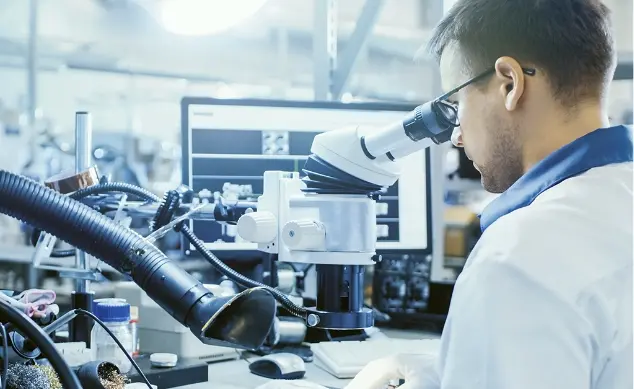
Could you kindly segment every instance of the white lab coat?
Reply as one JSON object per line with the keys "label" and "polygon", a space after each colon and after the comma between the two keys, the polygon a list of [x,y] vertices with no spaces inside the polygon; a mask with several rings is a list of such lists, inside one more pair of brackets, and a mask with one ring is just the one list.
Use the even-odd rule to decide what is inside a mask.
{"label": "white lab coat", "polygon": [[442,336],[437,371],[440,389],[629,389],[633,387],[632,311],[633,239],[633,163],[624,162],[597,167],[570,178],[542,192],[528,205],[501,216],[486,229],[467,262],[455,286],[449,316]]}

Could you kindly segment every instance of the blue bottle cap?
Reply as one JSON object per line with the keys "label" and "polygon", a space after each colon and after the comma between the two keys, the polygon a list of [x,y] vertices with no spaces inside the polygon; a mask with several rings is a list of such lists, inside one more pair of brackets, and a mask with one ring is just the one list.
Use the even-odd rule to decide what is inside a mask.
{"label": "blue bottle cap", "polygon": [[125,299],[121,298],[99,298],[101,299],[97,299],[93,300],[92,305],[92,309],[93,313],[95,312],[95,308],[99,303],[106,302],[104,303],[117,302],[125,303],[127,302]]}
{"label": "blue bottle cap", "polygon": [[94,305],[94,314],[101,320],[106,323],[111,322],[130,322],[130,305],[126,302],[119,299],[102,299]]}

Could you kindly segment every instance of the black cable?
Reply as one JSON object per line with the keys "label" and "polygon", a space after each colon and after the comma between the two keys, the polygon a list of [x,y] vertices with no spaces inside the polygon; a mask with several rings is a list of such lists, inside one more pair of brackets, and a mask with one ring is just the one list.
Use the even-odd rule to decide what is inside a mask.
{"label": "black cable", "polygon": [[135,195],[147,201],[159,202],[160,198],[153,193],[143,188],[131,184],[114,182],[115,183],[104,183],[82,189],[79,190],[70,194],[69,197],[76,200],[82,199],[91,195],[108,193],[111,192],[118,192]]}
{"label": "black cable", "polygon": [[135,361],[118,339],[106,325],[98,318],[93,314],[89,312],[82,309],[75,309],[74,312],[78,314],[88,316],[91,318],[101,326],[116,343],[126,356],[133,366],[139,375],[143,380],[148,387],[148,388],[153,389],[151,384],[143,372]]}
{"label": "black cable", "polygon": [[5,326],[2,324],[0,324],[0,329],[2,336],[2,341],[3,353],[2,357],[3,361],[3,370],[1,375],[0,373],[1,385],[1,389],[6,389],[6,385],[8,374],[8,345],[7,332]]}
{"label": "black cable", "polygon": [[82,389],[81,385],[76,375],[65,361],[48,335],[27,316],[22,312],[13,307],[3,300],[0,300],[0,321],[11,323],[16,329],[22,332],[25,336],[33,341],[47,358],[58,375],[63,388],[68,389]]}
{"label": "black cable", "polygon": [[181,231],[190,242],[203,256],[210,263],[221,273],[242,286],[250,288],[257,287],[261,287],[267,289],[285,309],[295,316],[306,319],[307,313],[306,309],[295,304],[283,293],[276,289],[264,284],[251,279],[233,270],[206,248],[204,242],[199,239],[186,225],[182,225]]}
{"label": "black cable", "polygon": [[[276,289],[251,279],[230,268],[210,251],[206,248],[204,244],[186,225],[181,225],[180,230],[185,236],[196,248],[206,260],[216,268],[219,272],[240,285],[247,288],[260,287],[266,288],[286,310],[295,316],[305,319],[307,314],[306,309],[295,304],[283,293]],[[127,183],[108,183],[97,185],[76,191],[70,195],[72,199],[79,200],[90,195],[101,194],[107,192],[120,192],[137,195],[147,201],[159,202],[160,200],[158,196],[146,190]],[[167,204],[174,207],[177,204]],[[158,229],[160,226],[153,226]]]}
{"label": "black cable", "polygon": [[[62,258],[74,256],[76,251],[73,247],[73,249],[56,249],[52,251],[50,257],[55,258]],[[33,247],[36,247],[42,232],[42,231],[38,229],[34,229],[31,234],[31,243]]]}
{"label": "black cable", "polygon": [[75,255],[76,251],[75,249],[68,249],[64,250],[53,250],[50,256],[50,257],[55,258],[63,258],[70,257]]}

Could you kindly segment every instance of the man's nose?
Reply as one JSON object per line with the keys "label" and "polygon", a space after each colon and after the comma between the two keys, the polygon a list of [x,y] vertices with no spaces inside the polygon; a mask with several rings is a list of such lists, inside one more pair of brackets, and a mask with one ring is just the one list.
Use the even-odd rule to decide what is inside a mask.
{"label": "man's nose", "polygon": [[462,137],[461,127],[455,127],[452,133],[451,140],[452,144],[457,147],[464,147]]}

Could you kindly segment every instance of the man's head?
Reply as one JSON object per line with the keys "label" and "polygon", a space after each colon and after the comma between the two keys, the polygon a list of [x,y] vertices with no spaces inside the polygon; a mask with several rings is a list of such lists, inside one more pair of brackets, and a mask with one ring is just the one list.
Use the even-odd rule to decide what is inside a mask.
{"label": "man's head", "polygon": [[543,131],[551,131],[547,136],[557,137],[557,128],[552,128],[576,115],[586,106],[599,106],[605,98],[614,69],[615,55],[608,10],[599,0],[459,0],[436,27],[428,48],[437,58],[440,64],[443,88],[448,91],[483,73],[488,74],[450,96],[448,100],[458,105],[461,134],[457,141],[481,173],[484,187],[491,192],[500,193],[506,190],[524,173],[527,163],[526,149],[529,144],[534,148]]}

